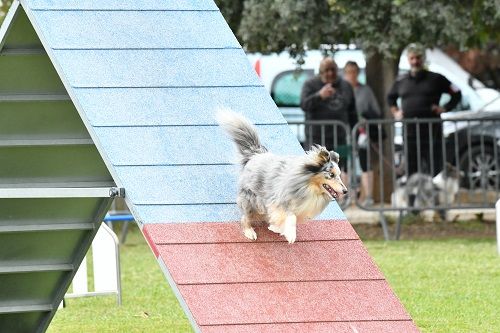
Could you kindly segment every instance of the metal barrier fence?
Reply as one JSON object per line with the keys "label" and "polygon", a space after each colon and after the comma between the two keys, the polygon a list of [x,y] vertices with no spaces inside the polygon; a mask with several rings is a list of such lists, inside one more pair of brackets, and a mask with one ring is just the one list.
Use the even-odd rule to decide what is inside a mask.
{"label": "metal barrier fence", "polygon": [[[308,151],[313,144],[319,144],[326,147],[327,149],[336,151],[340,156],[340,164],[342,171],[342,177],[346,186],[351,189],[350,185],[351,181],[350,171],[354,169],[352,156],[351,129],[343,122],[334,120],[328,121],[317,121],[311,120],[309,121],[288,121],[289,125],[304,149]],[[346,209],[352,202],[352,194],[339,199],[338,202],[341,208]],[[349,193],[352,193],[350,189]]]}
{"label": "metal barrier fence", "polygon": [[[373,120],[357,123],[351,131],[344,123],[337,121],[320,121],[288,122],[306,151],[314,142],[323,145],[340,153],[345,172],[349,177],[348,185],[350,196],[339,203],[345,210],[353,203],[361,209],[379,212],[385,238],[390,239],[385,213],[392,211],[397,214],[395,238],[399,238],[402,218],[407,212],[416,214],[428,210],[433,210],[444,220],[449,209],[494,208],[495,203],[500,197],[500,117],[492,118],[475,118],[435,119]],[[371,174],[373,178],[373,191],[371,196],[374,200],[359,201],[359,195],[369,186],[361,186],[361,179],[369,184]]]}

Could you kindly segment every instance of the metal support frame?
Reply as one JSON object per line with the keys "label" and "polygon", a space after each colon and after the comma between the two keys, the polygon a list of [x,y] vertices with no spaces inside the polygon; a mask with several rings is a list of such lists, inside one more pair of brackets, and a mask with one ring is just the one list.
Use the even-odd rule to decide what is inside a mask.
{"label": "metal support frame", "polygon": [[500,256],[500,201],[499,199],[496,203],[495,208],[496,206],[496,227],[497,245],[497,251]]}
{"label": "metal support frame", "polygon": [[78,294],[70,293],[65,295],[64,298],[69,298],[90,297],[99,296],[116,295],[117,299],[117,303],[120,307],[122,303],[121,273],[120,257],[119,248],[119,241],[115,233],[104,222],[101,226],[105,231],[107,233],[111,236],[114,242],[115,250],[115,261],[117,277],[117,291],[87,292],[83,294]]}
{"label": "metal support frame", "polygon": [[108,215],[104,218],[104,222],[111,228],[112,224],[112,222],[116,222],[121,221],[123,222],[120,238],[120,243],[124,245],[128,231],[129,222],[131,222],[135,220],[135,218],[130,214],[118,214],[116,215]]}
{"label": "metal support frame", "polygon": [[123,188],[110,187],[76,188],[64,188],[54,187],[52,188],[0,188],[0,198],[70,198],[93,197],[99,197],[103,198],[110,197],[112,198],[125,196],[125,192]]}
{"label": "metal support frame", "polygon": [[[74,257],[73,262],[77,263],[81,263],[99,228],[100,223],[102,223],[102,219],[105,215],[113,199],[108,196],[108,198],[103,200],[92,222],[96,227],[87,235],[85,240],[82,241]],[[66,292],[77,270],[75,269],[69,273],[59,285],[57,295],[53,298],[52,309],[40,325],[37,332],[45,332],[56,312],[59,305],[63,299]]]}

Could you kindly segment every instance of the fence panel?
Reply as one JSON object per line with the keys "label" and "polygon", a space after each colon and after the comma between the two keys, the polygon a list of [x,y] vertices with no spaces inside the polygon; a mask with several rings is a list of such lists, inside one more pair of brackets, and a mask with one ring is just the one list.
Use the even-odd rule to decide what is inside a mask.
{"label": "fence panel", "polygon": [[[353,202],[362,209],[383,212],[389,211],[417,213],[426,210],[436,210],[443,218],[448,209],[493,208],[500,195],[500,118],[482,118],[437,119],[371,120],[356,124],[351,132],[344,123],[336,121],[320,121],[288,122],[306,151],[314,143],[323,145],[340,153],[345,162],[345,174],[350,177],[346,184],[350,191],[348,199],[340,203],[342,208],[346,208]],[[376,200],[358,200],[364,170],[372,171],[376,186],[372,193]]]}
{"label": "fence panel", "polygon": [[[344,182],[348,189],[353,189],[350,185],[351,175],[354,169],[352,155],[352,151],[350,130],[349,126],[342,122],[334,120],[324,121],[309,120],[307,121],[301,121],[293,122],[289,121],[289,125],[304,149],[309,150],[313,144],[318,144],[324,146],[329,150],[333,150],[340,154],[340,166],[342,170],[342,177]],[[353,192],[349,191],[348,195],[343,197],[338,200],[340,207],[344,209],[348,207],[352,202]]]}

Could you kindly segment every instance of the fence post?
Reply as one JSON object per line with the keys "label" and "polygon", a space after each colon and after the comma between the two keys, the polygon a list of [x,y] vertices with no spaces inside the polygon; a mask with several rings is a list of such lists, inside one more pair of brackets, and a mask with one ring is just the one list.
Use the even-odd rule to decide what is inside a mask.
{"label": "fence post", "polygon": [[496,227],[497,245],[497,251],[500,256],[500,201],[499,199],[496,203],[495,208],[496,206]]}

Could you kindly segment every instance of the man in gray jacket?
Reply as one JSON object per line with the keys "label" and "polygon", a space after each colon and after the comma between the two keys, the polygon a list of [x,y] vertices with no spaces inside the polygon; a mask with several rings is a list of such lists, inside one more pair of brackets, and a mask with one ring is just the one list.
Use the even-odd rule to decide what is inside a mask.
{"label": "man in gray jacket", "polygon": [[[338,67],[332,57],[326,57],[320,62],[319,75],[312,78],[306,81],[303,86],[301,96],[301,107],[304,111],[306,116],[306,120],[337,120],[343,122],[351,128],[357,123],[357,116],[353,89],[349,83],[338,77]],[[350,131],[346,133],[343,127],[331,126],[311,125],[313,126],[306,126],[306,147],[315,144],[320,144],[324,146],[329,150],[336,150],[341,156],[341,167],[344,171],[345,169],[349,149],[346,145],[346,138],[350,135]]]}

